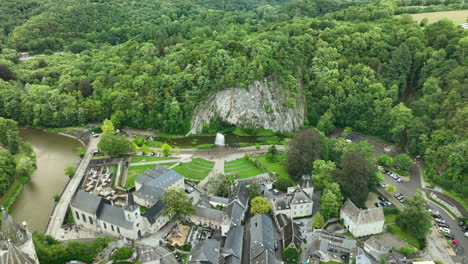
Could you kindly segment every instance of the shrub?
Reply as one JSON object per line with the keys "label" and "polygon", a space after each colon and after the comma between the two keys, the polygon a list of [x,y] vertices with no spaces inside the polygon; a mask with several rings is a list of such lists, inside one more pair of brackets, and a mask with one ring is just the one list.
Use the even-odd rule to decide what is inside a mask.
{"label": "shrub", "polygon": [[279,190],[283,191],[287,191],[287,188],[293,186],[294,186],[294,182],[291,180],[287,178],[280,178],[274,183],[274,187]]}
{"label": "shrub", "polygon": [[124,248],[120,248],[115,251],[110,258],[110,260],[116,261],[130,259],[128,258],[132,257],[134,251],[132,248],[128,248],[122,247]]}

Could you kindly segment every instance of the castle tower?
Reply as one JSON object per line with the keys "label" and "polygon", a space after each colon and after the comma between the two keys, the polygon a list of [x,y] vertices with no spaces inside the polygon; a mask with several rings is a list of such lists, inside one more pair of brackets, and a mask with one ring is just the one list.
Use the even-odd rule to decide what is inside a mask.
{"label": "castle tower", "polygon": [[[24,227],[19,226],[9,214],[5,211],[3,211],[2,220],[1,237],[4,242],[4,248],[6,251],[0,253],[0,259],[3,261],[5,257],[5,261],[0,263],[39,263],[33,242],[32,235],[27,229],[27,226],[25,222],[23,222]],[[25,259],[25,262],[8,262],[8,258],[14,257],[12,256],[16,256],[20,259]]]}
{"label": "castle tower", "polygon": [[299,183],[300,188],[308,195],[310,199],[312,199],[313,193],[314,188],[312,183],[311,176],[309,175],[303,175]]}

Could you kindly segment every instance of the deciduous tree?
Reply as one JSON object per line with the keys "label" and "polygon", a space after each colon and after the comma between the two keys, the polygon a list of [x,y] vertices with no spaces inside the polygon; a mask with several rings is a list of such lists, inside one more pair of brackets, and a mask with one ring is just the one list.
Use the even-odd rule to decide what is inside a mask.
{"label": "deciduous tree", "polygon": [[404,170],[408,170],[413,164],[413,163],[410,157],[406,154],[400,154],[395,158],[395,162],[399,165],[400,169]]}
{"label": "deciduous tree", "polygon": [[423,196],[423,194],[419,189],[412,197],[407,199],[405,205],[405,209],[400,213],[396,219],[397,224],[403,228],[403,229],[412,234],[418,239],[422,239],[431,232],[432,226],[432,220],[430,212],[426,210],[427,203]]}
{"label": "deciduous tree", "polygon": [[99,143],[98,144],[99,149],[105,153],[111,156],[121,156],[127,153],[132,151],[133,147],[132,143],[122,136],[121,136],[109,134],[102,136]]}
{"label": "deciduous tree", "polygon": [[295,247],[290,246],[290,247],[285,248],[283,252],[283,259],[286,263],[291,264],[295,264],[299,263],[301,252],[301,250]]}
{"label": "deciduous tree", "polygon": [[318,130],[312,128],[300,132],[292,138],[289,148],[288,157],[288,164],[287,166],[288,172],[294,179],[299,180],[303,174],[308,174],[311,172],[314,161],[321,158],[321,155],[323,151],[322,137],[318,131]]}
{"label": "deciduous tree", "polygon": [[253,215],[260,214],[266,214],[270,212],[271,206],[270,202],[265,198],[260,196],[258,196],[254,198],[250,201],[251,207],[250,211]]}
{"label": "deciduous tree", "polygon": [[341,193],[339,185],[336,183],[331,183],[326,187],[320,200],[320,211],[324,218],[327,219],[338,216],[339,215],[339,211],[343,202],[343,196]]}
{"label": "deciduous tree", "polygon": [[162,145],[161,151],[164,156],[169,156],[171,153],[172,149],[170,145],[166,143]]}
{"label": "deciduous tree", "polygon": [[331,161],[317,160],[313,163],[312,177],[312,181],[314,185],[314,187],[318,189],[319,190],[323,190],[332,180],[331,174],[334,169],[336,169],[336,167],[335,163]]}
{"label": "deciduous tree", "polygon": [[312,224],[313,227],[318,229],[322,228],[325,222],[324,218],[320,212],[317,212],[317,213],[314,218],[314,220]]}
{"label": "deciduous tree", "polygon": [[105,119],[101,128],[103,132],[103,134],[107,135],[111,134],[115,134],[115,128],[112,121],[107,119]]}
{"label": "deciduous tree", "polygon": [[165,190],[162,200],[165,205],[163,211],[163,215],[174,219],[177,221],[183,220],[185,216],[189,216],[194,212],[194,208],[190,199],[186,194],[183,188],[176,187],[172,187]]}

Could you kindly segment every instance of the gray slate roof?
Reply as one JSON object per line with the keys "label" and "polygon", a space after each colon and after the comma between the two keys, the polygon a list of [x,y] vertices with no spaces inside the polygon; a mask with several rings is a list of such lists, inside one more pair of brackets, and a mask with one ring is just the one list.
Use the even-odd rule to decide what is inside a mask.
{"label": "gray slate roof", "polygon": [[207,219],[221,223],[222,223],[224,214],[223,212],[215,209],[202,207],[196,205],[193,214],[194,216],[198,216],[198,217]]}
{"label": "gray slate roof", "polygon": [[158,217],[161,215],[165,205],[163,201],[161,200],[160,200],[146,211],[142,216],[147,218],[149,223],[152,225],[153,224],[154,224]]}
{"label": "gray slate roof", "polygon": [[234,226],[228,231],[224,245],[222,249],[222,253],[225,258],[225,264],[240,264],[242,256],[243,238],[244,226]]}
{"label": "gray slate roof", "polygon": [[7,250],[0,258],[0,264],[35,264],[36,262],[30,258],[30,257],[25,254],[14,245],[11,243],[6,243]]}
{"label": "gray slate roof", "polygon": [[312,180],[311,181],[311,176],[309,175],[303,175],[301,178],[300,182],[299,180],[299,185],[301,189],[308,188],[309,188],[313,187]]}
{"label": "gray slate roof", "polygon": [[91,214],[96,215],[96,211],[97,211],[99,206],[102,199],[102,198],[93,194],[86,192],[82,190],[79,190],[75,196],[71,203],[71,206],[74,207]]}
{"label": "gray slate roof", "polygon": [[293,204],[300,204],[309,203],[313,201],[301,190],[297,188],[295,192],[292,195],[292,197],[290,201],[290,205]]}
{"label": "gray slate roof", "polygon": [[211,195],[209,195],[208,198],[209,201],[211,202],[227,205],[229,203],[229,199],[224,197],[217,196]]}
{"label": "gray slate roof", "polygon": [[98,196],[84,191],[80,189],[71,203],[71,206],[87,212],[96,216],[99,220],[127,229],[132,229],[133,227],[132,223],[126,220],[125,213],[123,208],[116,207],[111,205],[110,201],[109,201]]}
{"label": "gray slate roof", "polygon": [[362,210],[357,207],[351,200],[347,199],[347,200],[344,204],[341,209],[342,213],[343,213],[349,216],[350,218],[356,225],[361,224],[366,224],[385,220],[384,216],[383,209],[382,207],[373,208],[365,210]]}
{"label": "gray slate roof", "polygon": [[229,198],[230,200],[231,201],[238,200],[245,209],[248,205],[249,196],[248,195],[248,190],[246,186],[246,183],[242,182],[239,182],[235,187]]}
{"label": "gray slate roof", "polygon": [[5,211],[3,211],[2,222],[2,239],[5,241],[10,241],[13,245],[20,246],[24,244],[28,239],[27,232],[15,222],[13,218]]}
{"label": "gray slate roof", "polygon": [[220,246],[220,242],[213,239],[209,239],[198,242],[195,246],[191,251],[188,257],[188,264],[218,264],[219,262]]}
{"label": "gray slate roof", "polygon": [[[162,173],[163,169],[159,169],[160,166],[155,168],[155,170],[147,170],[144,174],[144,176],[140,177],[141,182],[143,178],[145,182],[139,190],[133,194],[138,197],[149,201],[155,203],[162,198],[165,189],[171,186],[176,182],[184,178],[182,175],[173,170],[166,170]],[[145,181],[147,180],[146,176],[152,178],[150,181]]]}
{"label": "gray slate roof", "polygon": [[122,208],[116,207],[106,203],[102,202],[98,211],[98,213],[97,218],[102,221],[130,230],[134,227],[133,226],[132,222],[126,220],[124,211]]}
{"label": "gray slate roof", "polygon": [[234,202],[229,205],[226,211],[233,224],[237,225],[241,225],[242,218],[245,208],[242,207],[238,202]]}
{"label": "gray slate roof", "polygon": [[299,226],[295,223],[287,216],[284,214],[279,214],[275,216],[275,221],[280,232],[283,243],[284,248],[288,247],[289,246],[293,246],[297,248],[300,248],[302,243],[301,234]]}
{"label": "gray slate roof", "polygon": [[263,214],[258,214],[251,218],[250,231],[250,257],[251,263],[255,263],[254,260],[260,255],[266,251],[273,251],[275,241],[273,225],[272,221],[267,215]]}

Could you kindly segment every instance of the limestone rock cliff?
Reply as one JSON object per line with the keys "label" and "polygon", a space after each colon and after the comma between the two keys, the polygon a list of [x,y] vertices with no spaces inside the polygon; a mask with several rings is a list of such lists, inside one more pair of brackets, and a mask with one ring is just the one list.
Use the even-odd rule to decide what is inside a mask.
{"label": "limestone rock cliff", "polygon": [[290,97],[289,92],[273,81],[265,79],[261,81],[256,81],[251,85],[246,88],[228,88],[218,92],[209,97],[205,102],[197,106],[192,120],[191,129],[188,134],[196,134],[202,132],[204,124],[209,124],[212,118],[219,117],[225,121],[240,127],[261,127],[275,131],[285,131],[289,132],[297,130],[303,125],[305,118],[305,109],[304,98],[301,87],[295,97],[295,105],[290,103]]}

